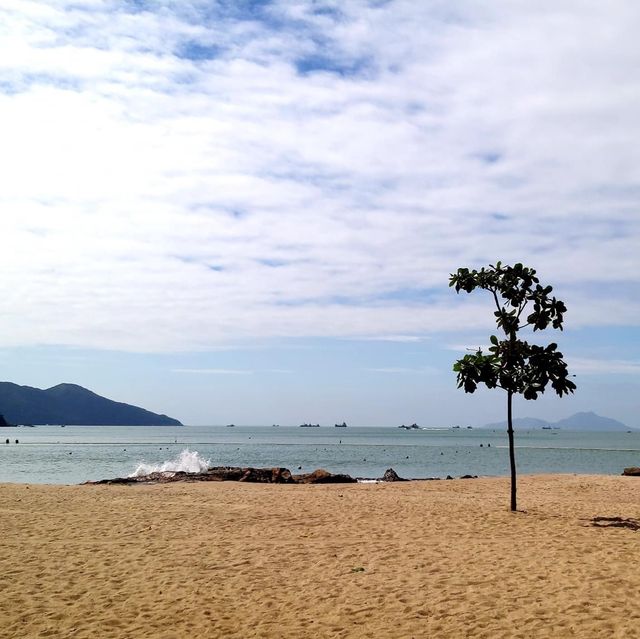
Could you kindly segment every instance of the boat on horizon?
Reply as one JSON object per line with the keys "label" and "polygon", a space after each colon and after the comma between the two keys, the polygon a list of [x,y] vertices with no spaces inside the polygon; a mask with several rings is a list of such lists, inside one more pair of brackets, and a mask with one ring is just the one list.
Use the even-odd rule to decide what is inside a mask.
{"label": "boat on horizon", "polygon": [[346,422],[342,422],[344,423],[338,424],[339,423],[334,424],[334,427],[342,428],[346,428],[347,426]]}
{"label": "boat on horizon", "polygon": [[308,428],[311,427],[316,428],[320,426],[319,424],[303,423],[305,424],[301,424],[300,427],[304,427]]}

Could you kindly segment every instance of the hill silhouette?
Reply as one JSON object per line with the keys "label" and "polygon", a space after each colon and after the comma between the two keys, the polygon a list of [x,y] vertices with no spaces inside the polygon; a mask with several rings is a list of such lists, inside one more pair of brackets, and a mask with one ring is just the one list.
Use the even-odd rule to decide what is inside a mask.
{"label": "hill silhouette", "polygon": [[[621,422],[611,418],[600,416],[593,412],[579,412],[567,418],[555,422],[551,422],[535,418],[515,418],[513,421],[514,429],[525,430],[532,430],[547,427],[558,428],[563,430],[584,431],[627,431],[631,428]],[[507,425],[507,421],[483,425],[479,428],[504,429]]]}
{"label": "hill silhouette", "polygon": [[139,407],[105,398],[79,385],[64,383],[45,390],[26,386],[22,386],[9,382],[0,382],[0,414],[3,414],[7,422],[14,424],[57,424],[80,425],[182,425],[179,421],[162,414],[157,414]]}

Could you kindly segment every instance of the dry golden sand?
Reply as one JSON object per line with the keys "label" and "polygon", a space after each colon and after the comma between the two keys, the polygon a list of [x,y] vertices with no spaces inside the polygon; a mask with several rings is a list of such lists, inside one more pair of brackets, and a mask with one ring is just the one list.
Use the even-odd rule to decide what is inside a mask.
{"label": "dry golden sand", "polygon": [[367,485],[299,486],[211,483],[140,486],[80,486],[0,485],[0,638],[48,637],[106,639],[110,638],[265,637],[372,637],[376,638],[503,637],[640,637],[640,533],[628,529],[591,527],[588,520],[596,515],[640,518],[640,478],[588,476],[541,476],[521,478],[519,500],[526,513],[508,512],[508,479],[488,479]]}

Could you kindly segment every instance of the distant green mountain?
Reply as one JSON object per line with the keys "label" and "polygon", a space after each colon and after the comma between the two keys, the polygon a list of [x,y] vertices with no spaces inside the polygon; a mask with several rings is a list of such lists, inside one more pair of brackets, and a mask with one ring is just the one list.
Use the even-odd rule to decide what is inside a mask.
{"label": "distant green mountain", "polygon": [[[549,422],[540,419],[528,417],[523,418],[514,418],[513,421],[514,429],[517,428],[523,430],[530,430],[539,429],[550,425]],[[480,428],[493,429],[506,429],[507,421],[492,423],[480,426]]]}
{"label": "distant green mountain", "polygon": [[[549,422],[534,418],[517,418],[513,420],[514,425],[514,429],[525,430],[540,429],[544,427],[548,427],[565,430],[584,431],[626,431],[632,429],[623,423],[611,418],[600,416],[593,412],[579,412],[565,419],[555,422]],[[506,429],[507,421],[483,425],[479,428]]]}
{"label": "distant green mountain", "polygon": [[8,382],[0,382],[0,412],[10,424],[57,424],[80,425],[182,425],[178,420],[131,405],[113,401],[98,395],[87,389],[74,384],[61,384],[45,390],[15,384]]}
{"label": "distant green mountain", "polygon": [[580,412],[557,422],[553,426],[566,430],[597,431],[624,431],[631,429],[623,423],[614,419],[597,415],[593,412]]}

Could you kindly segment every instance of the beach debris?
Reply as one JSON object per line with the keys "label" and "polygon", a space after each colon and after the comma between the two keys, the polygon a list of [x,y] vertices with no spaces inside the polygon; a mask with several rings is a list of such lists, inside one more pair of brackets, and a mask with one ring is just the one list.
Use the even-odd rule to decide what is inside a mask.
{"label": "beach debris", "polygon": [[592,526],[599,527],[615,527],[628,528],[632,530],[640,530],[640,521],[632,518],[612,517],[597,516],[591,519]]}
{"label": "beach debris", "polygon": [[355,567],[351,568],[351,573],[356,573],[365,572],[365,568],[361,566],[357,566],[359,567]]}
{"label": "beach debris", "polygon": [[628,468],[624,468],[622,475],[625,476],[640,476],[640,467],[626,467]]}

